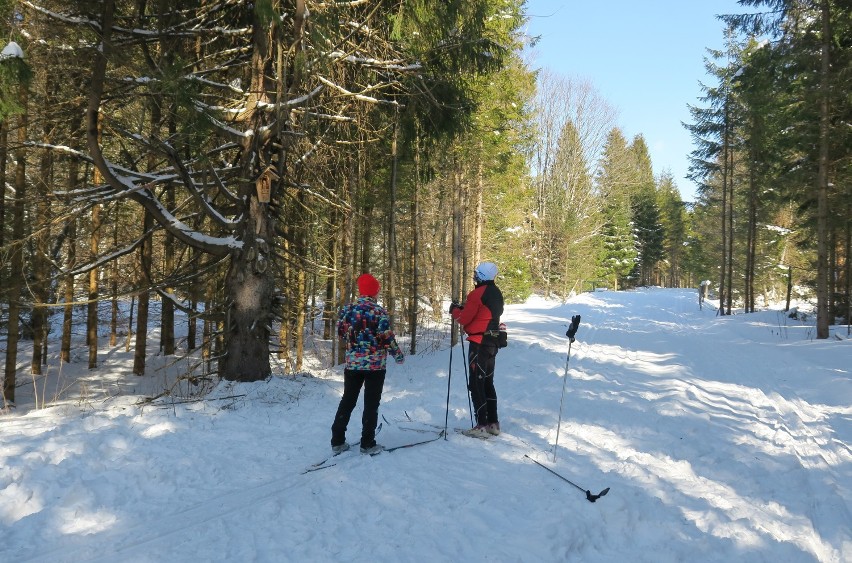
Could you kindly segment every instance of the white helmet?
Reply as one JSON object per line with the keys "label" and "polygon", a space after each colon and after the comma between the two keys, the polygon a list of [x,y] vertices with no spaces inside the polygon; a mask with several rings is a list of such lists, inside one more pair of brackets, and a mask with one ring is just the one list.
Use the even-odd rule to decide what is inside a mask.
{"label": "white helmet", "polygon": [[474,272],[474,278],[479,282],[483,281],[494,280],[498,272],[497,266],[492,262],[481,262],[476,268]]}

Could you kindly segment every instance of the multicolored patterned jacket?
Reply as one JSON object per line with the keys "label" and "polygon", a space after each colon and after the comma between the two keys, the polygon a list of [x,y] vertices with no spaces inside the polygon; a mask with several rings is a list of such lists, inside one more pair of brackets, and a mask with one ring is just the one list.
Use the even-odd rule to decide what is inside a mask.
{"label": "multicolored patterned jacket", "polygon": [[354,302],[343,307],[338,314],[337,332],[340,338],[346,343],[345,368],[352,370],[384,370],[389,349],[398,364],[404,362],[404,353],[399,347],[390,326],[390,321],[386,310],[371,297],[361,296]]}

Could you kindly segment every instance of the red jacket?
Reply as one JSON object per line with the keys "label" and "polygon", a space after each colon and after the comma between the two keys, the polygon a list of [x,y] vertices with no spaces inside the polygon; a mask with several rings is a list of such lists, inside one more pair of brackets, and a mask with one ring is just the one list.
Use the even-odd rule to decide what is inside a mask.
{"label": "red jacket", "polygon": [[484,332],[491,330],[498,330],[502,313],[504,309],[504,301],[502,293],[492,280],[480,282],[468,295],[463,307],[454,308],[451,314],[456,321],[461,325],[464,331],[468,335],[467,340],[471,342],[481,343]]}

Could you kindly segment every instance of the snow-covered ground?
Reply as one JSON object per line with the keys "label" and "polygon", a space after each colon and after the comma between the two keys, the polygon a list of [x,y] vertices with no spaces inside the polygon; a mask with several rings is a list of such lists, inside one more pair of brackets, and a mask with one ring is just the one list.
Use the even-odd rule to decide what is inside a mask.
{"label": "snow-covered ground", "polygon": [[[503,435],[486,441],[464,437],[451,429],[470,425],[461,349],[442,346],[390,366],[380,412],[385,421],[377,441],[388,446],[429,439],[434,426],[444,427],[449,386],[449,437],[373,457],[347,452],[335,466],[302,475],[309,464],[329,454],[330,424],[342,390],[341,370],[312,369],[310,375],[252,384],[220,384],[203,400],[182,401],[175,395],[141,404],[142,388],[160,375],[130,376],[131,356],[120,346],[106,355],[103,369],[87,374],[84,359],[64,367],[62,388],[87,391],[62,401],[47,400],[48,408],[19,408],[0,417],[0,561],[138,562],[257,561],[720,561],[852,561],[852,342],[843,326],[828,340],[814,341],[814,329],[775,311],[719,318],[709,306],[699,311],[695,291],[651,289],[583,294],[564,304],[535,299],[507,309],[511,345],[498,354],[496,381]],[[566,323],[576,313],[583,319],[567,365]],[[584,492],[534,464],[535,459],[594,495],[609,486],[609,494],[590,504]],[[361,405],[353,414],[348,439],[358,440]],[[554,446],[563,390],[562,421],[555,463]],[[83,387],[70,382],[90,377]]]}

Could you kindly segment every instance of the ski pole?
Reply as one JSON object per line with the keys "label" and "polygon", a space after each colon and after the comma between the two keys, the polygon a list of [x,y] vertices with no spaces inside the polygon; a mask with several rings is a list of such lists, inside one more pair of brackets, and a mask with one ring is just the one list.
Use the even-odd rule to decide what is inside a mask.
{"label": "ski pole", "polygon": [[569,347],[567,356],[561,397],[557,429],[556,440],[554,445],[553,458],[554,464],[556,461],[556,457],[557,453],[559,436],[561,425],[561,419],[563,407],[565,391],[568,374],[568,367],[570,360],[571,346],[575,339],[575,335],[581,319],[580,315],[574,315],[571,320],[571,324],[568,329],[566,335],[569,339]]}
{"label": "ski pole", "polygon": [[601,497],[606,495],[609,491],[609,487],[605,488],[598,495],[593,495],[590,490],[584,489],[578,485],[534,459],[525,453],[524,456],[564,481],[572,485],[581,491],[585,492],[587,501],[594,502]]}
{"label": "ski pole", "polygon": [[448,378],[447,394],[446,403],[445,424],[444,431],[444,439],[447,440],[448,416],[449,410],[450,392],[450,388],[452,368],[453,347],[452,342],[452,321],[451,323],[451,342],[449,359]]}
{"label": "ski pole", "polygon": [[475,426],[473,422],[472,407],[470,389],[470,383],[468,375],[468,358],[464,348],[464,339],[462,336],[461,341],[461,345],[464,361],[464,370],[466,382],[466,390],[468,399],[471,424],[471,427]]}

